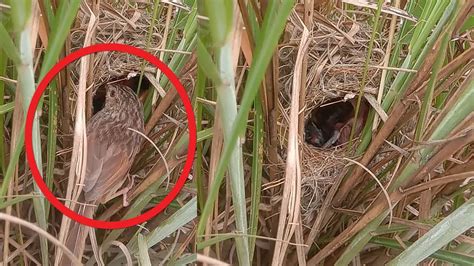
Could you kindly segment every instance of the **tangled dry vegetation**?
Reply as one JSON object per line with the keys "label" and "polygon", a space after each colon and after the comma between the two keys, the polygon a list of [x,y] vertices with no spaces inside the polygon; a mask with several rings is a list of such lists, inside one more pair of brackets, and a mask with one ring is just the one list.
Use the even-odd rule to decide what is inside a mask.
{"label": "tangled dry vegetation", "polygon": [[[115,52],[101,52],[85,58],[89,68],[81,69],[82,60],[75,61],[59,74],[53,86],[57,86],[57,96],[47,92],[45,104],[41,118],[42,155],[45,162],[44,174],[53,169],[51,177],[45,178],[55,195],[68,202],[67,187],[76,184],[77,173],[69,168],[77,169],[82,160],[71,160],[79,153],[73,145],[78,126],[77,121],[79,106],[85,110],[89,118],[97,109],[96,102],[103,105],[104,95],[101,89],[104,83],[133,77],[131,84],[135,87],[142,74],[140,97],[144,106],[146,128],[144,133],[147,137],[132,167],[131,174],[135,176],[135,186],[129,194],[131,206],[123,207],[121,196],[101,207],[94,218],[102,220],[121,220],[134,217],[152,208],[163,199],[174,186],[184,164],[188,138],[186,113],[175,89],[166,77],[148,62],[131,55]],[[71,27],[67,31],[62,57],[83,47],[99,43],[119,43],[131,45],[147,51],[163,61],[174,71],[192,99],[194,85],[196,60],[193,53],[196,33],[194,1],[186,1],[186,10],[171,4],[134,1],[125,4],[118,1],[81,1]],[[164,212],[142,225],[120,230],[96,230],[97,239],[87,242],[85,257],[89,263],[97,263],[91,248],[97,244],[106,265],[156,262],[180,265],[193,260],[194,246],[193,228],[196,222],[196,192],[189,180],[179,195]],[[2,260],[6,265],[29,261],[39,265],[54,261],[60,249],[57,243],[48,247],[42,238],[45,233],[36,234],[31,230],[11,224],[7,226],[2,225]],[[13,180],[9,198],[35,197],[32,178],[25,161],[21,160],[18,177]],[[45,230],[62,242],[68,230],[59,211],[48,204],[48,210],[41,214],[47,223]],[[33,20],[42,25],[37,32],[31,33],[40,35],[34,59],[40,69],[47,38],[53,39],[55,25],[48,25],[48,20],[33,15]],[[32,204],[26,202],[14,203],[13,208],[7,208],[7,213],[30,222],[39,221]],[[51,5],[59,21],[62,4],[68,6],[72,13],[73,5],[68,1]],[[46,18],[47,7],[33,4],[33,14],[40,13]],[[78,97],[80,91],[87,89],[85,103]],[[6,119],[7,133],[11,135],[11,120]],[[47,156],[56,149],[55,156]],[[165,224],[173,225],[164,229]]]}
{"label": "tangled dry vegetation", "polygon": [[[213,124],[214,139],[205,154],[209,160],[209,177],[203,179],[204,200],[200,206],[201,218],[198,228],[198,248],[207,256],[231,263],[266,265],[328,265],[404,263],[430,262],[440,260],[456,263],[472,261],[472,241],[469,221],[462,225],[456,235],[444,231],[444,236],[428,243],[456,219],[456,213],[472,210],[472,121],[473,105],[466,102],[473,100],[472,63],[472,26],[464,26],[472,6],[466,1],[435,2],[423,1],[397,1],[379,6],[371,1],[303,1],[290,6],[289,2],[240,1],[235,5],[203,6],[202,18],[204,47],[198,55],[202,62],[204,83],[217,93],[202,96],[217,103],[216,114],[207,122]],[[327,101],[336,98],[352,99],[358,104],[365,98],[371,106],[364,130],[346,145],[327,149],[316,148],[304,142],[304,124],[311,111]],[[241,146],[233,143],[247,132]],[[226,20],[230,13],[223,12],[233,12],[233,19]],[[225,16],[212,12],[220,9]]]}

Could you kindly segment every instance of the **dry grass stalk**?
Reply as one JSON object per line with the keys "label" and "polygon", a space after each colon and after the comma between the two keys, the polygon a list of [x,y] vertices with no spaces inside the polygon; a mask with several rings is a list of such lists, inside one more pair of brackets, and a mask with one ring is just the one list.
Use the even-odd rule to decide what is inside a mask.
{"label": "dry grass stalk", "polygon": [[[73,148],[71,158],[66,196],[67,199],[71,199],[71,201],[66,203],[66,206],[71,209],[75,209],[75,206],[80,194],[84,180],[86,165],[87,148],[86,123],[86,108],[85,108],[88,72],[90,63],[90,56],[83,56],[80,61],[81,63],[80,74],[76,106]],[[91,45],[93,35],[97,25],[96,17],[88,5],[90,17],[84,43],[84,47]],[[63,244],[66,240],[71,221],[69,218],[64,216],[61,225],[61,230],[59,234],[59,238]],[[56,262],[61,261],[61,250],[58,250],[57,258]]]}
{"label": "dry grass stalk", "polygon": [[[310,43],[308,30],[302,21],[298,21],[303,29],[301,39],[295,64],[291,102],[287,152],[284,188],[282,198],[277,238],[286,241],[290,241],[297,227],[301,228],[300,221],[301,179],[301,174],[299,154],[299,130],[298,119],[300,107],[299,104],[301,86],[304,86],[304,80],[301,79],[301,70],[303,66],[303,60]],[[284,242],[276,242],[273,259],[273,264],[279,265],[283,263],[288,245]],[[302,247],[298,245],[299,262],[305,264]],[[294,11],[291,16],[297,16]]]}

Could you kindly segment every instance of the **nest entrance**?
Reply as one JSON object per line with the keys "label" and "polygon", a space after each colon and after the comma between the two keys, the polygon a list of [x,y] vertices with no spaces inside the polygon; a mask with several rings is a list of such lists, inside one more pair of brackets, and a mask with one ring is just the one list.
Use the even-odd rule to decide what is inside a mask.
{"label": "nest entrance", "polygon": [[150,88],[151,84],[149,80],[143,75],[141,79],[139,74],[132,77],[127,77],[130,75],[115,78],[97,87],[94,93],[93,98],[93,102],[92,106],[93,110],[93,115],[99,111],[104,107],[105,103],[106,91],[105,86],[106,84],[117,83],[125,85],[131,88],[140,98],[147,95],[146,94]]}

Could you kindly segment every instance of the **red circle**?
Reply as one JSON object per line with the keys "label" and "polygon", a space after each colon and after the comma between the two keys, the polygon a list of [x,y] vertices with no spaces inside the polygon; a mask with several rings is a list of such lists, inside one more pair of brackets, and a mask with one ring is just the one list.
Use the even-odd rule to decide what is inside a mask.
{"label": "red circle", "polygon": [[[183,86],[180,82],[178,78],[167,65],[151,54],[141,49],[129,45],[112,43],[106,44],[98,44],[82,48],[68,55],[60,61],[48,72],[40,83],[32,98],[26,117],[25,132],[25,140],[26,156],[34,179],[40,189],[45,196],[51,203],[55,207],[62,213],[72,219],[82,224],[97,228],[106,229],[118,229],[133,226],[151,219],[165,209],[177,196],[184,185],[191,170],[195,153],[196,141],[196,128],[194,112],[189,98]],[[32,142],[32,127],[36,109],[42,95],[51,81],[64,67],[83,56],[104,51],[116,51],[134,55],[148,61],[164,73],[177,90],[180,97],[183,102],[187,116],[189,132],[189,141],[187,157],[183,170],[175,185],[166,197],[153,208],[138,216],[129,219],[117,221],[111,221],[95,220],[81,215],[69,209],[56,198],[46,185],[38,169],[34,156]]]}

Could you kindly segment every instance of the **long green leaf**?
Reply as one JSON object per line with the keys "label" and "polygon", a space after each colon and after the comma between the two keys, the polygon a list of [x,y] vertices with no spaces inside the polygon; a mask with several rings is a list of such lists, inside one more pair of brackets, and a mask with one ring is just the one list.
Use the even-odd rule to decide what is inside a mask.
{"label": "long green leaf", "polygon": [[170,266],[173,265],[179,266],[184,265],[196,265],[197,255],[195,254],[185,254],[179,259],[174,262],[170,262],[169,264]]}
{"label": "long green leaf", "polygon": [[[4,175],[5,176],[6,169],[5,146],[6,141],[4,131],[5,133],[4,123],[5,119],[4,112],[3,113],[0,111],[0,165],[1,171],[0,173]],[[7,65],[8,60],[5,54],[1,49],[0,51],[0,74],[1,76],[5,76]],[[3,109],[4,110],[9,108],[5,108],[4,102],[5,90],[5,84],[4,82],[0,82],[0,110]]]}
{"label": "long green leaf", "polygon": [[[262,181],[263,151],[263,141],[264,133],[263,114],[261,102],[260,98],[255,101],[255,108],[253,146],[252,168],[251,189],[252,193],[251,194],[250,221],[250,225],[249,235],[257,235],[258,224],[259,210],[261,197],[262,185]],[[252,261],[254,252],[255,242],[256,238],[249,238],[250,261]]]}
{"label": "long green leaf", "polygon": [[[439,250],[430,255],[431,258],[442,260],[446,262],[453,263],[457,265],[474,265],[474,258],[466,255],[448,251],[444,250]],[[400,246],[400,243],[395,240],[389,238],[379,237],[375,237],[369,242],[371,243],[398,250],[403,250],[403,247]],[[407,241],[403,241],[405,245],[412,247],[412,243]],[[406,264],[401,265],[416,265],[412,262]]]}
{"label": "long green leaf", "polygon": [[2,41],[0,41],[0,48],[4,50],[5,54],[6,55],[16,64],[20,64],[20,55],[15,45],[8,32],[4,26],[0,21],[0,37]]}
{"label": "long green leaf", "polygon": [[[153,184],[146,190],[142,193],[140,195],[137,199],[133,201],[132,205],[122,219],[128,219],[136,216],[140,214],[141,210],[145,208],[155,196],[155,193],[167,177],[168,176],[164,175],[158,181]],[[126,229],[117,229],[119,230],[114,230],[110,232],[103,242],[102,248],[105,250],[111,242],[116,240]]]}
{"label": "long green leaf", "polygon": [[[149,248],[155,245],[170,235],[178,230],[183,226],[190,222],[197,217],[197,198],[195,197],[189,201],[180,209],[164,221],[155,229],[146,235],[145,239],[148,247]],[[132,253],[138,253],[138,244],[135,239],[127,245]]]}
{"label": "long green leaf", "polygon": [[2,184],[0,188],[0,206],[5,200],[4,196],[5,197],[7,193],[8,188],[19,160],[20,155],[22,151],[24,143],[24,125],[20,130],[18,139],[14,149],[14,151],[10,158]]}
{"label": "long green leaf", "polygon": [[[180,209],[162,223],[155,229],[146,236],[147,245],[150,247],[155,245],[170,235],[178,230],[185,225],[193,220],[197,217],[197,198],[195,197],[190,200]],[[134,251],[134,249],[131,250]]]}
{"label": "long green leaf", "polygon": [[[453,240],[455,238],[474,226],[474,198],[472,198],[435,226],[388,264],[389,265],[415,265],[431,255]],[[474,258],[470,257],[470,265],[474,265]]]}
{"label": "long green leaf", "polygon": [[0,105],[0,114],[2,114],[2,115],[7,113],[13,111],[14,107],[14,102],[11,102],[6,104]]}
{"label": "long green leaf", "polygon": [[51,34],[44,58],[41,67],[39,78],[40,81],[46,74],[54,65],[58,59],[60,54],[63,49],[64,44],[69,33],[73,22],[77,16],[77,12],[79,8],[80,4],[80,0],[70,0],[68,1],[59,1],[59,6],[55,16],[55,20],[53,25],[51,25]]}
{"label": "long green leaf", "polygon": [[[218,62],[218,66],[221,74],[221,78],[224,82],[216,87],[218,95],[217,101],[218,107],[222,111],[220,115],[221,122],[224,134],[224,140],[226,144],[232,133],[231,129],[237,114],[237,100],[234,79],[234,75],[232,49],[233,42],[230,38],[223,47],[219,48],[217,52]],[[240,142],[235,141],[229,145],[234,146],[228,165],[228,171],[235,216],[236,231],[246,235],[248,230],[245,191],[245,184],[243,162],[242,146]],[[236,247],[240,265],[246,265],[250,263],[250,257],[248,247],[248,240],[245,238],[236,237]]]}

